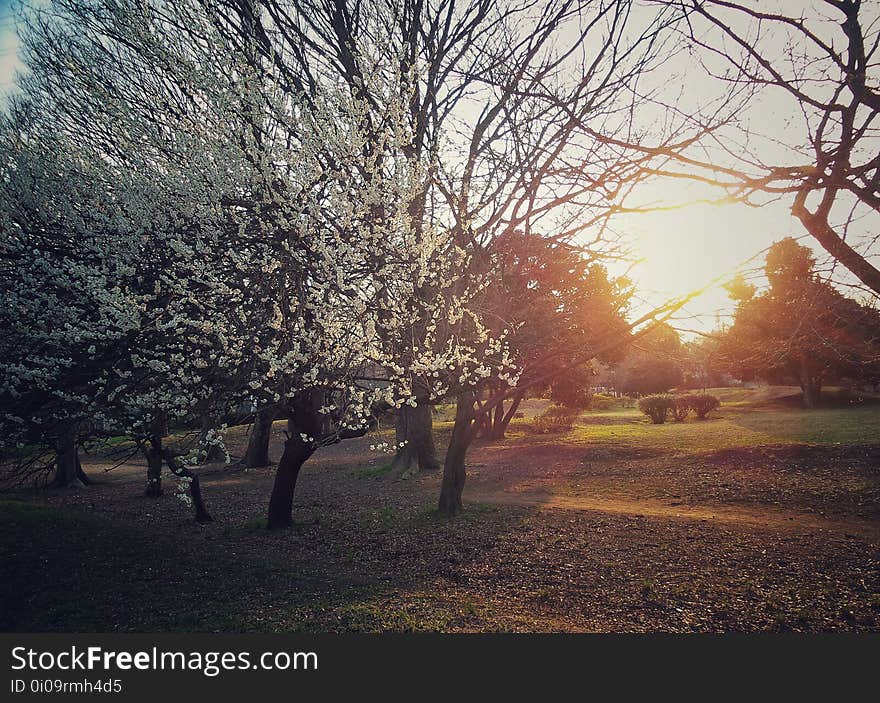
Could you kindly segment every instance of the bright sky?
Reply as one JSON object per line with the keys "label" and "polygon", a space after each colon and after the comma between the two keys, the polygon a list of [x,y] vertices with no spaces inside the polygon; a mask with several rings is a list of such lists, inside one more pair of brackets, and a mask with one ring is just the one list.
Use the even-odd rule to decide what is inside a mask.
{"label": "bright sky", "polygon": [[[631,236],[636,255],[642,260],[631,270],[631,276],[636,283],[645,308],[702,287],[717,277],[725,277],[775,241],[786,236],[800,236],[805,234],[799,223],[791,217],[785,203],[775,203],[759,208],[751,208],[738,204],[723,206],[697,205],[675,210],[622,217],[616,223],[616,229]],[[12,0],[0,0],[0,99],[14,87],[18,42],[15,33]],[[731,303],[719,283],[687,307],[688,319],[680,321],[679,327],[707,331],[716,325],[716,314],[730,313]],[[645,186],[639,193],[639,201],[684,202],[701,198],[717,198],[719,193],[684,187],[676,182]],[[699,101],[701,84],[710,93],[710,84],[683,77],[687,71],[680,62],[669,67],[668,78],[673,85],[676,80],[689,82],[690,99]],[[771,105],[757,114],[755,128],[770,131],[784,122],[780,110]],[[760,266],[764,257],[753,258],[749,266]]]}
{"label": "bright sky", "polygon": [[14,28],[14,19],[11,8],[11,0],[0,0],[0,95],[4,94],[13,86],[15,68],[17,63],[17,56],[18,40]]}
{"label": "bright sky", "polygon": [[[806,233],[800,222],[790,215],[791,197],[787,197],[755,208],[741,204],[717,205],[700,204],[679,209],[632,215],[616,221],[616,230],[632,236],[636,256],[641,260],[630,272],[644,301],[642,311],[701,288],[719,277],[723,278],[686,307],[676,327],[707,332],[717,325],[717,316],[731,313],[733,305],[721,286],[737,271],[762,267],[764,259],[763,249],[789,235],[815,250],[820,262],[828,256]],[[751,128],[750,148],[768,162],[779,164],[809,164],[811,153],[799,153],[805,140],[803,119],[797,104],[785,91],[777,90],[760,94],[747,110],[736,113]],[[669,95],[685,113],[708,108],[724,89],[724,83],[710,76],[688,54],[680,54],[665,63],[655,79],[665,86],[662,95]],[[637,201],[653,203],[678,203],[719,199],[723,194],[709,187],[669,179],[663,182],[646,185],[636,193]],[[813,0],[795,4],[792,0],[769,0],[758,4],[762,10],[797,14],[797,5],[820,36],[835,24],[817,25],[818,18],[829,15],[830,9]],[[781,67],[788,60],[786,43],[782,38],[768,33],[761,43],[762,51]],[[862,12],[865,26],[877,21],[878,6],[866,5]],[[730,66],[721,59],[706,59],[713,73],[723,73]],[[861,223],[863,231],[876,232],[878,223],[874,212],[871,221]],[[701,38],[712,36],[710,43],[717,44],[717,36],[700,34],[706,29],[694,25]],[[644,5],[637,12],[654,11]],[[767,139],[755,139],[755,135],[766,135]],[[833,43],[839,45],[840,37],[836,36]]]}
{"label": "bright sky", "polygon": [[[773,242],[787,236],[800,237],[804,231],[782,203],[753,208],[738,204],[720,206],[700,204],[679,209],[632,216],[618,223],[618,228],[632,236],[636,256],[640,259],[630,273],[647,305],[657,305],[669,299],[702,288],[717,278],[721,279],[684,309],[677,327],[706,331],[716,327],[716,314],[730,314],[733,305],[721,285],[737,270],[757,267],[763,264],[763,255],[756,256]],[[688,201],[693,199],[692,192],[682,188],[663,194],[670,200]]]}

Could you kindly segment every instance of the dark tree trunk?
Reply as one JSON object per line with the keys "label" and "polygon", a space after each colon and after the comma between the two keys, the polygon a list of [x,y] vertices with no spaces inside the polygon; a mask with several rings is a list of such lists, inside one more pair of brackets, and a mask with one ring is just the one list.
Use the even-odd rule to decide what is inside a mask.
{"label": "dark tree trunk", "polygon": [[504,402],[502,398],[494,409],[490,439],[501,439],[504,435],[504,425],[503,423],[505,415],[504,410]]}
{"label": "dark tree trunk", "polygon": [[[433,434],[431,407],[428,403],[419,403],[415,408],[405,405],[399,409],[396,424],[396,439],[398,447],[392,466],[392,475],[406,477],[409,473],[412,465],[416,464],[421,471],[437,471],[442,467],[437,457]],[[403,447],[399,447],[401,443],[405,443]]]}
{"label": "dark tree trunk", "polygon": [[[485,439],[491,439],[493,432],[493,415],[491,411],[486,413],[478,413],[475,418],[473,430],[474,438]],[[492,397],[491,387],[487,394],[486,402],[491,401]],[[478,394],[477,401],[481,400]],[[479,401],[477,404],[479,408]]]}
{"label": "dark tree trunk", "polygon": [[460,512],[462,508],[462,495],[466,477],[465,457],[474,435],[474,392],[466,392],[459,395],[457,400],[455,421],[450,442],[445,459],[438,510],[442,515],[451,516]]}
{"label": "dark tree trunk", "polygon": [[198,523],[203,524],[208,523],[213,521],[212,516],[208,513],[202,496],[199,477],[193,473],[190,485],[190,494],[192,499],[195,512],[195,518]]}
{"label": "dark tree trunk", "polygon": [[815,380],[811,380],[801,384],[803,395],[803,401],[806,408],[812,409],[818,406],[821,394],[821,383]]}
{"label": "dark tree trunk", "polygon": [[147,484],[145,494],[148,497],[156,498],[162,495],[161,473],[163,461],[161,438],[150,438],[145,454],[148,462],[147,473]]}
{"label": "dark tree trunk", "polygon": [[80,481],[84,485],[91,485],[93,482],[89,477],[84,471],[82,467],[79,455],[77,450],[77,457],[76,461],[77,469],[77,475]]}
{"label": "dark tree trunk", "polygon": [[475,421],[474,432],[476,438],[485,439],[490,437],[492,429],[489,415],[482,415],[479,420]]}
{"label": "dark tree trunk", "polygon": [[82,487],[90,483],[81,466],[77,444],[77,424],[72,424],[63,430],[56,440],[56,472],[51,485],[55,487]]}
{"label": "dark tree trunk", "polygon": [[205,417],[203,421],[199,441],[200,454],[204,454],[200,457],[201,463],[212,463],[225,460],[226,456],[221,447],[216,444],[207,442],[206,439],[209,431],[214,428],[215,423],[211,417]]}
{"label": "dark tree trunk", "polygon": [[[286,528],[293,524],[292,511],[296,483],[302,466],[314,452],[316,448],[315,440],[321,436],[325,421],[324,416],[317,412],[322,403],[323,395],[319,390],[303,392],[294,399],[291,413],[288,418],[289,435],[277,469],[269,504],[267,520],[267,529],[272,530]],[[306,435],[310,439],[303,439],[302,435]]]}
{"label": "dark tree trunk", "polygon": [[213,518],[207,511],[201,491],[200,482],[199,477],[184,466],[179,461],[169,450],[165,449],[161,454],[171,470],[175,475],[185,477],[190,479],[189,492],[192,500],[196,522],[203,524],[213,522]]}
{"label": "dark tree trunk", "polygon": [[[507,428],[515,415],[523,399],[523,394],[518,393],[513,397],[511,405],[506,412],[504,410],[503,401],[497,405],[492,414],[492,421],[488,432],[484,436],[491,440],[499,441],[505,438]],[[488,415],[486,421],[488,424]]]}
{"label": "dark tree trunk", "polygon": [[805,407],[811,409],[817,407],[820,397],[822,384],[821,379],[816,374],[812,373],[809,364],[806,360],[802,360],[800,364],[800,386],[803,392],[803,402]]}
{"label": "dark tree trunk", "polygon": [[312,447],[301,439],[298,433],[290,436],[285,443],[284,450],[277,469],[269,504],[267,522],[267,529],[272,530],[286,528],[292,525],[292,516],[293,502],[296,484],[302,466],[314,451]]}
{"label": "dark tree trunk", "polygon": [[267,466],[270,464],[269,449],[272,428],[277,410],[273,407],[264,409],[256,413],[250,431],[248,444],[245,456],[243,460],[243,466],[250,468]]}

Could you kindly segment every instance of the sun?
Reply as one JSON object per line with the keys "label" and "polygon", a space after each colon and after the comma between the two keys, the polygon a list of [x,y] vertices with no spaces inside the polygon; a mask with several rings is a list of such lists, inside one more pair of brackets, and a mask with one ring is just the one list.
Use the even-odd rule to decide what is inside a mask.
{"label": "sun", "polygon": [[692,203],[681,207],[629,214],[620,218],[616,228],[627,238],[636,261],[628,273],[636,285],[645,306],[658,305],[667,300],[693,293],[709,285],[706,291],[686,307],[690,322],[698,330],[707,331],[715,325],[717,316],[729,310],[731,304],[722,287],[723,283],[739,271],[758,266],[761,259],[760,253],[773,242],[786,236],[800,234],[798,225],[785,207],[775,202],[761,207],[752,207],[741,203],[711,204],[707,201],[695,202],[694,189],[682,186],[677,193],[667,185],[662,189],[647,190],[642,194],[645,202]]}

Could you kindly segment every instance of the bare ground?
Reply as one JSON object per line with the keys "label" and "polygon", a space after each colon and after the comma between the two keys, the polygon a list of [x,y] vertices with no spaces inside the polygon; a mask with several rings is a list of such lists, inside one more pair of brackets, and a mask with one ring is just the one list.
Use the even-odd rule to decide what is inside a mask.
{"label": "bare ground", "polygon": [[[880,544],[878,447],[772,446],[698,453],[583,443],[526,434],[502,444],[477,446],[471,454],[465,514],[448,521],[433,512],[439,488],[438,474],[392,482],[379,469],[389,458],[369,450],[370,439],[350,441],[317,454],[301,474],[295,509],[295,528],[270,534],[261,527],[273,473],[270,468],[246,471],[220,465],[200,470],[213,524],[198,527],[167,485],[165,497],[153,501],[142,496],[145,467],[135,460],[104,474],[113,460],[93,456],[86,468],[99,482],[85,490],[5,496],[0,541],[0,628],[6,630],[141,631],[403,631],[583,631],[880,630]],[[272,455],[279,456],[280,425]]]}

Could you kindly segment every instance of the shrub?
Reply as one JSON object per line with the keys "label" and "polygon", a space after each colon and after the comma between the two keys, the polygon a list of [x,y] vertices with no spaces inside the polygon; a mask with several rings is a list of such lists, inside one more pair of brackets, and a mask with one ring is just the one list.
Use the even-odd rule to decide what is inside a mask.
{"label": "shrub", "polygon": [[620,399],[604,394],[594,394],[592,397],[592,410],[607,410],[612,409],[622,404]]}
{"label": "shrub", "polygon": [[720,401],[716,396],[709,394],[698,394],[689,396],[688,397],[689,406],[695,413],[700,420],[705,419],[708,413],[720,407]]}
{"label": "shrub", "polygon": [[548,434],[565,432],[572,429],[575,413],[568,409],[561,406],[550,406],[545,412],[534,419],[532,426],[533,431],[539,434]]}
{"label": "shrub", "polygon": [[692,409],[689,396],[677,396],[673,398],[671,412],[674,420],[678,422],[684,421]]}
{"label": "shrub", "polygon": [[588,410],[592,408],[593,395],[589,386],[578,386],[575,380],[563,379],[552,386],[549,398],[553,403],[575,410]]}
{"label": "shrub", "polygon": [[548,407],[543,414],[549,417],[572,417],[577,414],[577,411],[569,407],[562,405],[555,404]]}
{"label": "shrub", "polygon": [[549,398],[554,403],[577,411],[590,409],[592,401],[592,384],[595,374],[590,364],[582,364],[569,369],[551,384]]}
{"label": "shrub", "polygon": [[638,402],[638,406],[639,410],[650,418],[653,424],[663,424],[674,405],[674,400],[673,396],[666,394],[657,394],[643,397]]}

